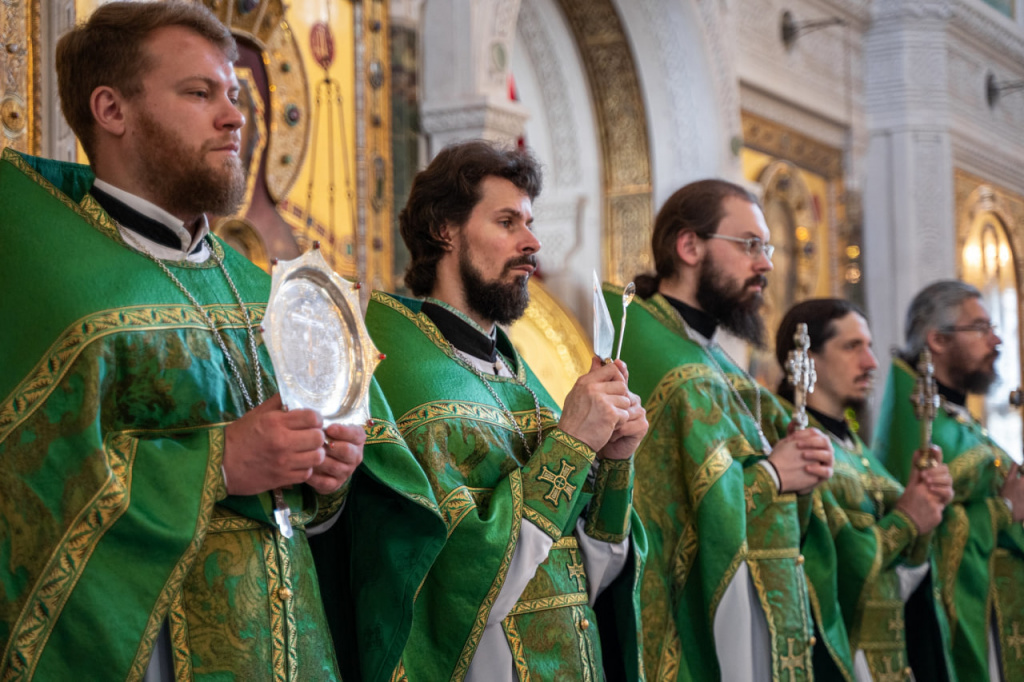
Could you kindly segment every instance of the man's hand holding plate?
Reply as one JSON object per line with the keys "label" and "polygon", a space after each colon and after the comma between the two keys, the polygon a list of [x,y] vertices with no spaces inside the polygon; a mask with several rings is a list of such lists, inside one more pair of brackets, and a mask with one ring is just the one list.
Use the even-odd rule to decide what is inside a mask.
{"label": "man's hand holding plate", "polygon": [[280,395],[276,394],[225,428],[225,441],[223,463],[228,493],[234,495],[250,495],[305,482],[314,474],[314,470],[323,465],[326,456],[323,420],[317,412],[309,409],[283,410]]}
{"label": "man's hand holding plate", "polygon": [[307,482],[317,492],[325,495],[335,492],[346,482],[363,459],[363,448],[366,438],[366,433],[364,427],[333,424],[326,427],[326,456],[321,464],[315,467]]}

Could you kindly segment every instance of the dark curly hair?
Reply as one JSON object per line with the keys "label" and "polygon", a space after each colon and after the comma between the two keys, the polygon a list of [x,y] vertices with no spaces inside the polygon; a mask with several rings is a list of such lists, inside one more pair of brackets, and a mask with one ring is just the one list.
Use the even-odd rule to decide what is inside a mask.
{"label": "dark curly hair", "polygon": [[542,177],[538,162],[528,150],[502,147],[486,140],[474,140],[446,146],[424,170],[416,175],[405,207],[399,215],[401,235],[412,256],[405,274],[405,283],[415,296],[427,296],[434,288],[437,264],[444,254],[446,242],[440,237],[444,225],[463,226],[481,197],[479,186],[484,177],[492,176],[507,179],[534,200],[541,191]]}

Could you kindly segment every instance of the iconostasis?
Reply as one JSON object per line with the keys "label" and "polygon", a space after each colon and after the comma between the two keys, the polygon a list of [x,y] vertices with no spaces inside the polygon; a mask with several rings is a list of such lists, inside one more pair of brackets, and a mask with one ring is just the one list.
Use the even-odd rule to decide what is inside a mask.
{"label": "iconostasis", "polygon": [[971,396],[968,401],[968,408],[986,427],[997,442],[1011,454],[1020,454],[1024,445],[1024,421],[1019,408],[1010,404],[1009,393],[1021,386],[1021,348],[1024,341],[1019,323],[1023,311],[1019,283],[1024,277],[1022,269],[1020,226],[1024,225],[1024,198],[959,169],[955,172],[955,187],[957,226],[958,277],[978,288],[1002,343],[996,369],[999,379],[986,396]]}
{"label": "iconostasis", "polygon": [[775,357],[775,333],[786,311],[800,301],[815,297],[843,297],[863,306],[860,230],[855,198],[845,193],[841,152],[772,121],[743,111],[742,118],[744,138],[740,155],[744,179],[759,193],[775,252],[768,286],[765,291],[766,304],[763,310],[768,334],[768,348],[752,352],[750,366],[753,375],[766,386],[775,389],[783,375]]}
{"label": "iconostasis", "polygon": [[[280,0],[203,0],[235,34],[241,54],[236,69],[241,86],[240,105],[246,117],[242,154],[249,178],[245,200],[235,215],[216,217],[212,230],[266,270],[273,258],[292,259],[318,242],[328,263],[343,276],[369,282],[374,288],[391,288],[393,282],[389,56],[387,50],[388,4],[381,0],[362,1],[298,0],[287,5]],[[0,102],[4,145],[32,154],[43,153],[41,64],[51,64],[56,38],[41,33],[39,0],[5,0],[0,11],[0,56],[6,76]],[[85,19],[100,3],[95,0],[73,0],[74,23]],[[76,161],[88,162],[79,146]]]}

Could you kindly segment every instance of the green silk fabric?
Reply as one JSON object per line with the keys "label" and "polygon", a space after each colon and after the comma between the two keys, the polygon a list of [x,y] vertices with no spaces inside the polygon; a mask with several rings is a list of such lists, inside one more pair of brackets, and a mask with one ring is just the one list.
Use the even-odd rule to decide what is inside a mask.
{"label": "green silk fabric", "polygon": [[[168,621],[177,679],[240,680],[338,679],[305,533],[286,541],[272,529],[269,496],[227,497],[221,470],[225,425],[245,412],[244,400],[203,317],[152,260],[124,246],[115,224],[86,192],[93,180],[88,168],[27,157],[6,149],[0,162],[0,268],[6,287],[0,336],[0,574],[0,679],[141,679],[162,623]],[[213,318],[255,396],[244,318],[222,273],[212,259],[206,264],[166,263]],[[269,287],[267,275],[215,239],[214,243],[256,325],[262,319]],[[286,493],[297,527],[339,508],[340,496],[319,499],[303,486]],[[268,357],[260,351],[266,395],[276,391]]]}
{"label": "green silk fabric", "polygon": [[[586,480],[596,453],[557,428],[558,408],[501,332],[498,345],[516,373],[540,399],[543,424],[537,425],[533,397],[512,378],[487,377],[491,387],[515,418],[529,442],[529,452],[482,381],[454,351],[415,301],[374,292],[367,311],[367,324],[376,345],[387,356],[375,373],[393,415],[376,412],[362,467],[349,492],[345,514],[328,550],[316,549],[324,565],[334,559],[341,585],[335,594],[328,594],[328,608],[336,607],[335,636],[344,675],[368,681],[395,679],[430,682],[464,679],[493,605],[505,579],[524,518],[552,537],[555,546],[502,625],[519,675],[548,680],[599,680],[602,664],[625,679],[641,679],[638,588],[646,541],[629,503],[632,478],[631,463],[610,466],[593,489]],[[577,519],[589,502],[593,536],[612,542],[629,536],[632,556],[625,570],[597,602],[599,617],[586,601],[586,577],[570,575],[580,558],[573,534]],[[389,487],[402,492],[397,502],[386,494]],[[615,661],[602,653],[614,641]]]}
{"label": "green silk fabric", "polygon": [[[721,599],[743,560],[747,562],[759,602],[768,620],[774,680],[812,680],[812,619],[816,621],[827,649],[844,679],[853,679],[847,636],[839,611],[834,574],[809,585],[802,556],[834,566],[835,556],[827,524],[811,512],[811,497],[779,493],[769,473],[757,463],[764,458],[755,424],[732,390],[755,412],[756,388],[720,350],[713,351],[729,382],[710,364],[701,345],[689,339],[681,317],[660,294],[632,303],[621,354],[630,372],[630,388],[643,399],[651,428],[637,452],[635,506],[648,532],[649,550],[642,588],[645,663],[652,680],[709,680],[721,677],[713,633],[714,619]],[[788,413],[768,390],[760,390],[763,431],[771,444],[786,436]],[[603,291],[613,320],[621,320],[621,288],[606,284]]]}
{"label": "green silk fabric", "polygon": [[[945,512],[934,539],[939,589],[949,625],[953,661],[959,680],[988,680],[988,633],[994,616],[997,623],[1004,679],[1024,679],[1024,594],[1019,587],[1024,584],[1024,532],[1019,524],[1012,524],[1012,516],[999,493],[1012,460],[975,420],[961,416],[944,399],[933,424],[933,443],[940,447],[953,479],[955,496]],[[911,399],[917,376],[908,364],[897,358],[892,365],[875,434],[874,451],[896,478],[905,483],[913,465],[914,452],[920,447],[920,434]]]}
{"label": "green silk fabric", "polygon": [[[834,476],[817,489],[815,511],[828,525],[834,540],[838,562],[838,594],[852,652],[863,648],[873,679],[878,680],[909,670],[903,603],[896,568],[901,565],[916,566],[930,560],[931,534],[919,537],[915,524],[896,506],[904,489],[854,433],[850,444],[831,437],[835,453]],[[948,644],[948,628],[938,600],[933,598],[932,603],[946,645],[936,641],[927,656],[943,664]],[[820,573],[830,568],[808,559],[807,569],[813,583],[825,579]],[[918,671],[918,679],[938,679],[933,671]],[[827,433],[812,417],[811,425]]]}

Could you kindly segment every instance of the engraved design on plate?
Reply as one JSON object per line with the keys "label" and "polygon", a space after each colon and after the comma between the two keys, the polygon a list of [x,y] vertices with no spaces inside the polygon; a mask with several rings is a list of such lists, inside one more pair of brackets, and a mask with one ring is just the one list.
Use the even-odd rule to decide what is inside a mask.
{"label": "engraved design on plate", "polygon": [[282,350],[283,372],[287,377],[285,385],[298,394],[293,396],[302,406],[312,408],[324,414],[334,414],[340,410],[350,385],[350,363],[351,347],[348,334],[342,323],[335,304],[324,290],[308,279],[294,279],[283,284],[280,294],[285,312],[285,324],[276,325],[273,331]]}

